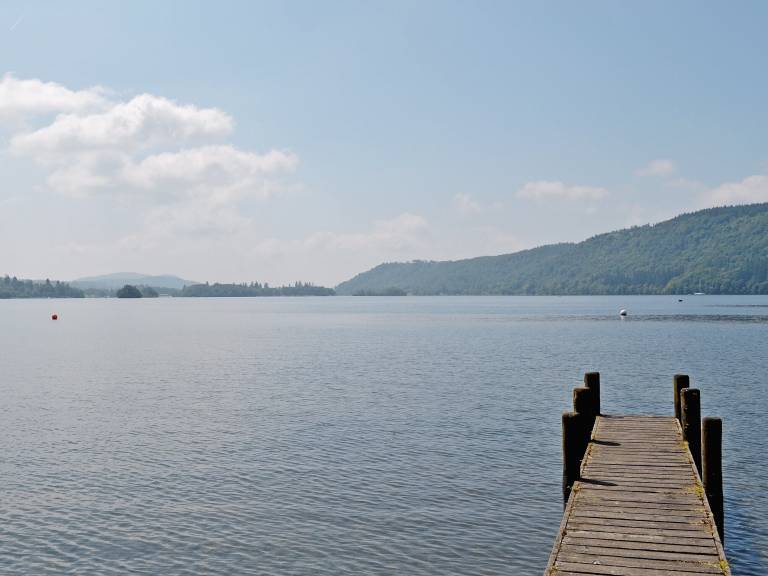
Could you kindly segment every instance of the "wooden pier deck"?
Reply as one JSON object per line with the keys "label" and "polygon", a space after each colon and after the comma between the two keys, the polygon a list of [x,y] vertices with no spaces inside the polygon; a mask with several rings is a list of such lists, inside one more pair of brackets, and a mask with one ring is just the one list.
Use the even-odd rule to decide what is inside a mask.
{"label": "wooden pier deck", "polygon": [[730,575],[718,531],[696,467],[678,421],[674,416],[596,416],[591,440],[583,457],[579,477],[573,484],[545,575],[552,576],[603,575],[630,576],[687,576],[721,574]]}

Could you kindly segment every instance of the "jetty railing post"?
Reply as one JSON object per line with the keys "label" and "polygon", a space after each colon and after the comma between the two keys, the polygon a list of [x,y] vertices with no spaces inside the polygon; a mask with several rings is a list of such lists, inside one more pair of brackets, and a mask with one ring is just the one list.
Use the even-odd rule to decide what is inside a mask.
{"label": "jetty railing post", "polygon": [[683,439],[688,443],[688,447],[700,476],[702,472],[701,459],[701,427],[700,404],[700,393],[698,389],[692,388],[684,388],[681,393],[681,408]]}
{"label": "jetty railing post", "polygon": [[583,418],[574,412],[564,412],[562,415],[562,435],[563,457],[563,479],[562,483],[564,504],[567,503],[573,484],[579,478],[581,458],[580,447],[582,443],[582,436]]}
{"label": "jetty railing post", "polygon": [[702,422],[702,479],[706,496],[713,514],[719,535],[723,543],[725,539],[724,526],[724,507],[722,477],[722,422],[720,418],[712,417],[705,417]]}
{"label": "jetty railing post", "polygon": [[573,408],[576,413],[584,416],[586,422],[587,442],[591,435],[596,415],[594,408],[594,396],[591,389],[584,387],[579,387],[573,389]]}
{"label": "jetty railing post", "polygon": [[675,374],[673,377],[674,401],[674,408],[675,416],[682,425],[681,410],[681,392],[684,388],[688,388],[690,385],[690,380],[688,375],[682,374]]}
{"label": "jetty railing post", "polygon": [[593,399],[593,411],[595,416],[600,415],[601,411],[600,384],[600,372],[587,372],[584,376],[584,385],[592,391]]}
{"label": "jetty railing post", "polygon": [[589,444],[593,429],[595,420],[594,407],[592,391],[588,388],[580,387],[573,390],[573,407],[580,421],[578,453],[580,460],[584,458]]}

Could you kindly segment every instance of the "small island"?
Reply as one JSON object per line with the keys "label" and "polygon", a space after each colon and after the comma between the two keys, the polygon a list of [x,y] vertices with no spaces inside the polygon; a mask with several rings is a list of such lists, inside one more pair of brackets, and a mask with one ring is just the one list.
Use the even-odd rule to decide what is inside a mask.
{"label": "small island", "polygon": [[142,292],[135,286],[126,284],[121,288],[117,290],[116,295],[117,298],[142,298],[143,296]]}

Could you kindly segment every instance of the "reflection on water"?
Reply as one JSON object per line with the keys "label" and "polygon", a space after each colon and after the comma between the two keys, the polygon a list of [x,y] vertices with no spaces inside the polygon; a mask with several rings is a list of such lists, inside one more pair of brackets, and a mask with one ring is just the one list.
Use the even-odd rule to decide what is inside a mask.
{"label": "reflection on water", "polygon": [[768,304],[757,304],[751,303],[753,304],[722,304],[717,306],[709,305],[713,307],[728,308],[768,308]]}
{"label": "reflection on water", "polygon": [[[0,301],[0,479],[0,574],[538,574],[543,570],[560,520],[560,412],[567,409],[571,390],[586,369],[602,371],[604,407],[613,412],[670,413],[672,373],[688,372],[702,392],[703,413],[723,416],[727,551],[735,574],[768,574],[768,471],[765,436],[754,432],[768,408],[765,391],[767,298],[698,296],[681,302],[668,297],[347,298],[117,301]],[[54,307],[60,321],[49,320]]]}
{"label": "reflection on water", "polygon": [[[768,315],[748,315],[742,314],[738,315],[718,314],[671,314],[667,315],[654,314],[650,315],[634,315],[630,317],[625,317],[623,321],[650,321],[695,322],[720,322],[735,323],[739,322],[754,323],[764,323],[768,322]],[[606,321],[609,317],[603,317]]]}

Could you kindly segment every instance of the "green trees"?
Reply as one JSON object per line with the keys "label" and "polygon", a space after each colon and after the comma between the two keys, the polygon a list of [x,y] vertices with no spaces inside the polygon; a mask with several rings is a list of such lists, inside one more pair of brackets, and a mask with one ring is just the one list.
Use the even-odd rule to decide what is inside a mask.
{"label": "green trees", "polygon": [[728,294],[768,294],[768,203],[741,206],[714,208],[681,215],[668,221],[602,234],[576,244],[556,244],[504,255],[446,262],[385,263],[339,285],[336,290],[341,294],[380,292],[394,286],[411,294],[673,294],[700,292]]}
{"label": "green trees", "polygon": [[352,294],[355,296],[406,296],[407,292],[399,288],[395,287],[388,287],[382,290],[368,290],[362,289],[357,291]]}
{"label": "green trees", "polygon": [[[86,294],[90,297],[145,298],[157,298],[159,294],[158,290],[150,286],[126,284],[118,290],[89,288],[84,291],[70,286],[63,282],[20,280],[15,277],[0,277],[0,299],[17,298],[66,298],[70,297],[83,298]],[[264,296],[328,296],[336,294],[333,289],[313,285],[309,283],[297,282],[290,286],[271,287],[266,283],[251,282],[239,284],[199,284],[188,286],[181,290],[163,288],[159,290],[166,296],[209,297]]]}
{"label": "green trees", "polygon": [[130,285],[126,284],[121,288],[117,290],[116,294],[117,298],[142,298],[143,296],[141,291],[137,287]]}
{"label": "green trees", "polygon": [[141,293],[142,297],[147,298],[155,298],[159,297],[157,290],[150,286],[138,286]]}
{"label": "green trees", "polygon": [[17,298],[83,298],[84,294],[81,290],[72,287],[68,284],[63,282],[46,280],[43,282],[28,280],[21,280],[15,277],[7,276],[0,278],[0,299]]}
{"label": "green trees", "polygon": [[184,287],[178,295],[190,297],[232,297],[287,296],[328,296],[336,294],[333,289],[317,286],[307,283],[297,282],[291,286],[271,287],[266,283],[251,282],[239,284],[222,284],[218,283],[210,284],[197,284]]}

